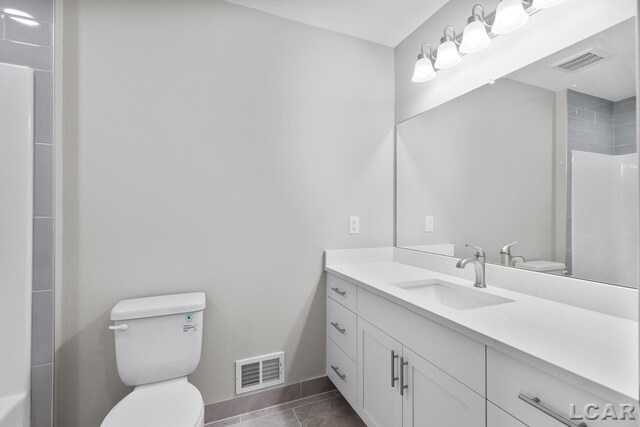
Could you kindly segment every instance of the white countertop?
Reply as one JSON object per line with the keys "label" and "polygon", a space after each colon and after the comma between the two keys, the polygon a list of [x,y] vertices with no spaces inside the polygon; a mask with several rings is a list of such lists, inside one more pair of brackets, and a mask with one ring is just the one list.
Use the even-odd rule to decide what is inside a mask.
{"label": "white countertop", "polygon": [[[638,400],[638,322],[489,285],[485,290],[472,287],[472,281],[397,262],[379,262],[333,265],[328,263],[324,269],[329,272],[454,329],[497,349],[510,348],[533,357],[632,399]],[[431,279],[436,279],[467,287],[478,292],[488,293],[513,300],[513,302],[467,310],[456,310],[431,299],[417,295],[391,284],[395,283]]]}

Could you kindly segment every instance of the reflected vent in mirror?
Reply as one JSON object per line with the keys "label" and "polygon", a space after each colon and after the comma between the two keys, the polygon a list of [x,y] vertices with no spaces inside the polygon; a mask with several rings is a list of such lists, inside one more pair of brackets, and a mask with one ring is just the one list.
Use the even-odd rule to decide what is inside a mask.
{"label": "reflected vent in mirror", "polygon": [[236,361],[236,394],[240,394],[257,390],[277,385],[284,383],[284,353],[280,352]]}
{"label": "reflected vent in mirror", "polygon": [[592,66],[599,64],[611,57],[611,55],[599,49],[592,48],[570,57],[551,65],[552,68],[556,68],[563,71],[572,73],[580,71]]}

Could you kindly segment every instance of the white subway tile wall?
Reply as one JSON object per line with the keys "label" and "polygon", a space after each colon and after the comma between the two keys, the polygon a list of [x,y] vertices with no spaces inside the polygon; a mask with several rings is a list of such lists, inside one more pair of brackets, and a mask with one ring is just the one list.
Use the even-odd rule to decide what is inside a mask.
{"label": "white subway tile wall", "polygon": [[[35,151],[34,244],[32,323],[31,427],[52,427],[53,376],[54,274],[54,183],[53,108],[53,0],[0,0],[0,62],[32,67],[36,74]],[[22,16],[12,14],[10,9],[21,11],[38,25],[27,25],[21,21]]]}

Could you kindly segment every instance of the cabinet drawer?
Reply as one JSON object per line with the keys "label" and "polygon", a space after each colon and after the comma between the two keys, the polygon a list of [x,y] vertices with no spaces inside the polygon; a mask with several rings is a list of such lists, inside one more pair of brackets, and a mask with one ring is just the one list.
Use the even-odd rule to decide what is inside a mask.
{"label": "cabinet drawer", "polygon": [[516,419],[496,406],[489,402],[487,404],[487,426],[490,427],[528,427]]}
{"label": "cabinet drawer", "polygon": [[[557,427],[565,425],[556,419],[560,417],[571,420],[572,416],[582,416],[586,405],[596,405],[599,409],[591,412],[602,414],[608,404],[613,406],[615,413],[621,416],[620,404],[637,405],[637,402],[627,401],[608,392],[606,397],[598,396],[577,386],[578,378],[570,383],[558,377],[545,372],[538,368],[490,348],[487,353],[487,399],[527,425],[538,427]],[[635,426],[636,422],[627,417],[627,421],[615,421],[598,419],[588,420],[572,419],[576,426],[584,421],[588,427],[612,426],[620,427]],[[635,414],[639,413],[636,407]]]}
{"label": "cabinet drawer", "polygon": [[330,274],[327,274],[327,293],[328,297],[340,303],[350,310],[355,312],[357,307],[357,286],[351,283]]}
{"label": "cabinet drawer", "polygon": [[331,339],[327,339],[327,363],[326,370],[328,376],[345,398],[353,407],[357,407],[357,368],[356,363],[347,356]]}
{"label": "cabinet drawer", "polygon": [[363,289],[359,289],[358,298],[358,316],[366,320],[447,373],[480,395],[485,396],[485,345],[480,343],[394,303]]}
{"label": "cabinet drawer", "polygon": [[355,361],[357,357],[357,321],[356,314],[350,311],[330,298],[327,298],[327,336],[345,352],[351,359]]}

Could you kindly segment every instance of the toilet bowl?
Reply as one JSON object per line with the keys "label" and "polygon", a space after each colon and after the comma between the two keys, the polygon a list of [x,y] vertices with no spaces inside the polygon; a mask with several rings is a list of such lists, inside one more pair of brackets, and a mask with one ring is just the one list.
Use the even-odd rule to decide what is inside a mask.
{"label": "toilet bowl", "polygon": [[164,427],[204,427],[204,405],[200,392],[184,378],[139,386],[116,405],[109,413],[102,423],[102,427],[139,427],[143,426]]}
{"label": "toilet bowl", "polygon": [[204,427],[204,406],[203,399],[198,389],[187,381],[187,376],[194,371],[200,360],[202,337],[202,319],[206,301],[204,292],[133,299],[119,302],[112,310],[111,315],[114,325],[110,326],[115,334],[117,368],[123,382],[136,388],[113,408],[102,422],[101,427]]}

